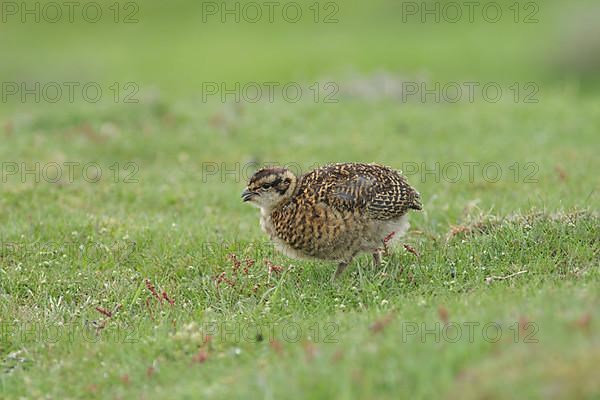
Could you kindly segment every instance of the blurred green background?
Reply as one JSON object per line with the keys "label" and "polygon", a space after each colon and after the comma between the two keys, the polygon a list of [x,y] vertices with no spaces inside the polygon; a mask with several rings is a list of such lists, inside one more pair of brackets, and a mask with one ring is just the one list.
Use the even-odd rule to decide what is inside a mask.
{"label": "blurred green background", "polygon": [[[470,23],[465,2],[404,2],[391,0],[318,2],[319,22],[315,23],[314,0],[295,2],[304,13],[297,23],[285,22],[281,5],[274,9],[274,22],[270,23],[264,2],[253,3],[261,6],[263,14],[257,23],[248,22],[253,10],[242,11],[248,2],[240,2],[240,22],[236,24],[234,15],[228,15],[224,24],[220,15],[208,15],[208,4],[233,9],[235,2],[210,2],[177,0],[167,2],[150,1],[139,3],[119,2],[117,17],[113,0],[96,2],[104,12],[98,23],[85,22],[82,7],[74,8],[73,23],[69,22],[65,6],[58,22],[50,23],[55,11],[48,8],[44,19],[44,1],[40,6],[40,23],[33,22],[36,15],[22,15],[24,8],[34,9],[36,2],[3,2],[3,21],[0,25],[0,74],[3,82],[99,82],[105,88],[116,82],[135,82],[142,92],[157,91],[166,99],[196,97],[201,91],[203,82],[241,82],[288,81],[311,82],[322,78],[342,79],[351,75],[384,71],[410,79],[421,77],[434,81],[454,81],[537,82],[540,87],[547,88],[567,83],[578,88],[594,87],[600,68],[600,5],[593,0],[568,2],[547,0],[540,3],[506,0],[492,2],[503,11],[497,23],[486,22],[486,15],[494,17],[493,9],[484,12],[486,1],[477,3]],[[439,24],[434,13],[426,15],[424,24],[419,13],[408,14],[414,4],[421,10],[439,8]],[[20,104],[12,98],[2,104],[7,108],[30,109],[32,104]],[[463,15],[456,24],[451,22],[455,11],[447,3],[459,4]],[[7,9],[7,3],[17,4],[18,10]],[[324,23],[330,14],[334,23]],[[93,17],[93,9],[85,14]]]}

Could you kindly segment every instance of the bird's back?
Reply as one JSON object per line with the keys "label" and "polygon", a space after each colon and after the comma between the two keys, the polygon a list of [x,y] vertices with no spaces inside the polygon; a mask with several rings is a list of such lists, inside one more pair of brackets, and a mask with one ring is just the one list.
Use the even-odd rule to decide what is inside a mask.
{"label": "bird's back", "polygon": [[409,185],[401,173],[388,167],[375,164],[351,163],[328,164],[304,175],[300,178],[296,196],[307,199],[314,203],[322,202],[337,210],[363,213],[372,219],[383,220],[395,219],[403,215],[410,209],[420,210],[421,206],[419,193]]}

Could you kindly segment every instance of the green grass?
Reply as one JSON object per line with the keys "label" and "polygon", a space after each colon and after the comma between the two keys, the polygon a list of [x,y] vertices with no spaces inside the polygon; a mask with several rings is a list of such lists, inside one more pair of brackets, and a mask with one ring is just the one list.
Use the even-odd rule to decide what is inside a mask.
{"label": "green grass", "polygon": [[[540,104],[433,104],[348,100],[330,106],[308,102],[245,105],[239,112],[224,104],[167,103],[160,100],[131,105],[80,106],[64,112],[38,112],[26,120],[8,119],[13,131],[3,133],[2,161],[33,163],[96,162],[104,172],[98,183],[86,183],[77,167],[72,183],[64,176],[61,183],[35,182],[33,176],[7,175],[0,198],[0,220],[3,246],[0,252],[0,301],[2,325],[0,390],[4,398],[31,397],[73,398],[258,397],[422,398],[459,395],[470,398],[510,398],[516,392],[525,397],[593,397],[599,389],[593,373],[599,357],[599,243],[597,156],[598,101],[559,92],[546,92]],[[375,161],[400,168],[403,163],[498,162],[504,173],[496,183],[484,180],[478,168],[471,183],[466,175],[455,183],[414,172],[408,179],[422,194],[425,211],[411,215],[412,227],[405,240],[420,256],[396,248],[386,257],[382,270],[373,269],[368,256],[359,257],[337,284],[328,282],[335,265],[317,262],[296,262],[274,252],[259,229],[257,210],[241,203],[238,195],[244,186],[244,161],[295,163],[302,167],[338,161]],[[536,163],[535,183],[509,169],[515,163]],[[231,169],[240,162],[239,175],[203,175],[208,162]],[[158,301],[146,286],[146,278],[173,301]],[[132,178],[124,165],[133,161],[138,169]],[[109,319],[95,307],[115,310]],[[114,175],[114,162],[121,167],[118,183]],[[231,254],[242,263],[236,272]],[[214,123],[220,113],[224,122]]]}
{"label": "green grass", "polygon": [[[399,23],[401,2],[340,2],[339,24],[202,24],[200,2],[180,1],[140,3],[139,24],[3,24],[0,51],[8,57],[0,66],[1,82],[99,82],[105,93],[100,103],[2,100],[0,121],[0,399],[23,398],[266,398],[599,398],[597,366],[600,361],[600,161],[598,157],[600,116],[597,69],[593,2],[541,2],[538,24],[441,24]],[[356,259],[338,283],[329,283],[335,264],[292,260],[275,251],[259,228],[258,210],[242,203],[240,196],[253,165],[271,163],[292,165],[296,172],[339,161],[376,162],[401,169],[422,195],[424,211],[410,214],[411,227],[401,245],[389,251],[380,270],[373,267],[367,254]],[[203,82],[256,82],[336,82],[338,104],[312,103],[310,91],[295,105],[283,101],[234,104],[200,100]],[[454,82],[498,82],[505,92],[500,102],[443,102],[399,101],[397,86],[399,81]],[[136,82],[138,104],[112,103],[111,83]],[[510,85],[536,83],[538,103],[513,102]],[[395,97],[377,93],[384,76]],[[103,174],[91,167],[83,177],[82,168],[94,162]],[[63,176],[52,183],[56,169],[60,165]],[[66,163],[74,163],[72,179]],[[496,180],[494,166],[503,172]]]}

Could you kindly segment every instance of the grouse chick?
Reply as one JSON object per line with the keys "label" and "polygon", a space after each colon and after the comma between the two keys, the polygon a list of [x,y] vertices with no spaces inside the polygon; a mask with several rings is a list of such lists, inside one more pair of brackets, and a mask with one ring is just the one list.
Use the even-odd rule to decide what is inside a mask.
{"label": "grouse chick", "polygon": [[275,167],[263,168],[254,173],[241,196],[244,202],[249,202],[261,209],[260,223],[262,228],[270,237],[277,249],[291,258],[329,260],[339,262],[333,279],[338,277],[356,255],[362,252],[371,252],[377,265],[381,258],[380,249],[391,236],[400,237],[408,228],[407,213],[410,209],[422,210],[419,193],[409,185],[401,173],[391,168],[375,164],[351,163],[338,163],[323,166],[298,177],[288,169]]}

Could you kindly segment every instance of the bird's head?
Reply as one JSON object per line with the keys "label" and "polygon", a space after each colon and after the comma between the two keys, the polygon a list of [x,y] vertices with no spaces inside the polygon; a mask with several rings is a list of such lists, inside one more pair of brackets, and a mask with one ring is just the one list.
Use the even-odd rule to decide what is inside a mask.
{"label": "bird's head", "polygon": [[248,184],[241,196],[243,201],[250,203],[265,210],[269,210],[273,208],[282,201],[289,198],[293,193],[295,189],[297,181],[296,175],[288,169],[272,167],[268,167],[256,171],[250,179]]}

